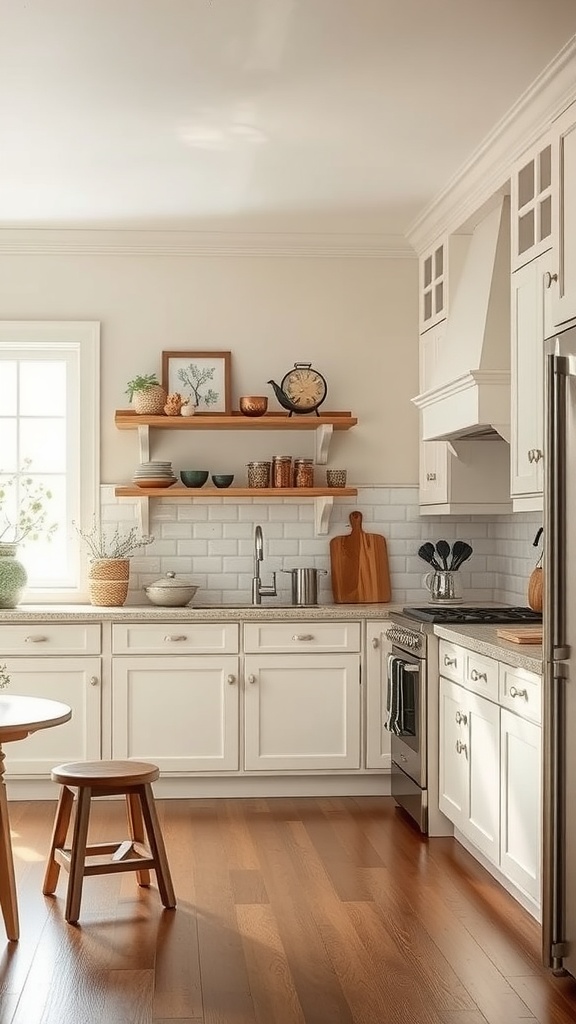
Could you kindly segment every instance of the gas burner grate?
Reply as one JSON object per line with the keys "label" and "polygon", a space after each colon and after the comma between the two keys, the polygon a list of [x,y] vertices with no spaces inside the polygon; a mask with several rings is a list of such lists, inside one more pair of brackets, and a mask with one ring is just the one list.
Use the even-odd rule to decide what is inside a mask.
{"label": "gas burner grate", "polygon": [[452,624],[491,624],[514,623],[542,623],[542,614],[527,607],[515,607],[511,606],[498,608],[474,607],[439,607],[425,606],[423,607],[407,607],[403,609],[403,613],[406,617],[424,622]]}

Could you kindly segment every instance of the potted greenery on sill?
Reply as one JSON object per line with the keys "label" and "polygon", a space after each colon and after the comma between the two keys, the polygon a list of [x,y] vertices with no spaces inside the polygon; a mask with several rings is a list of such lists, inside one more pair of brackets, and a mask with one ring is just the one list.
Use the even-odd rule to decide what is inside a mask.
{"label": "potted greenery on sill", "polygon": [[123,534],[117,526],[112,533],[101,528],[94,518],[91,530],[84,530],[73,524],[79,536],[88,549],[88,570],[89,592],[91,604],[97,606],[120,606],[124,604],[128,593],[130,558],[136,550],[152,542],[154,537],[141,535],[135,526]]}

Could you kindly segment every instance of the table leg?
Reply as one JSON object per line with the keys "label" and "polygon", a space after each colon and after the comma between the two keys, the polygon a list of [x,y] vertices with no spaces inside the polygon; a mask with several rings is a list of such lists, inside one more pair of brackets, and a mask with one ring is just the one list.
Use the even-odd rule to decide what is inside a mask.
{"label": "table leg", "polygon": [[0,743],[0,903],[8,939],[15,941],[19,939],[19,927],[17,898],[8,811],[7,796],[4,778],[4,761],[5,755]]}

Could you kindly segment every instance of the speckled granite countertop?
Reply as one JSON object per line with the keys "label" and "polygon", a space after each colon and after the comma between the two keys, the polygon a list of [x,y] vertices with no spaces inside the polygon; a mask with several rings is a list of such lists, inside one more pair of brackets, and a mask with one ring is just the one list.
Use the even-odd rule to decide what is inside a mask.
{"label": "speckled granite countertop", "polygon": [[497,628],[503,628],[495,625],[469,625],[463,626],[455,625],[445,626],[435,625],[434,632],[438,637],[460,645],[475,652],[498,660],[510,665],[540,674],[542,673],[542,646],[538,644],[520,644],[512,643],[497,637]]}
{"label": "speckled granite countertop", "polygon": [[122,607],[105,607],[88,605],[21,605],[14,609],[0,610],[0,624],[35,622],[86,622],[105,621],[132,622],[146,620],[192,622],[196,621],[305,620],[320,620],[345,621],[353,619],[387,619],[392,612],[400,611],[402,605],[391,604],[349,604],[306,606],[283,606],[268,604],[257,606],[243,605],[233,606],[176,607],[170,608],[147,605],[126,605]]}

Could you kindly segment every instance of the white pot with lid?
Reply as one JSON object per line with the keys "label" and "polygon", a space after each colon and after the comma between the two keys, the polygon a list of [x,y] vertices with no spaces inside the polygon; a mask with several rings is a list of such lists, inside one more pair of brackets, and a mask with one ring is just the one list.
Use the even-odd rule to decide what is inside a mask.
{"label": "white pot with lid", "polygon": [[153,583],[144,587],[145,594],[154,605],[166,607],[183,607],[189,604],[197,591],[198,587],[187,582],[184,577],[179,576],[172,571],[168,571],[165,575]]}

